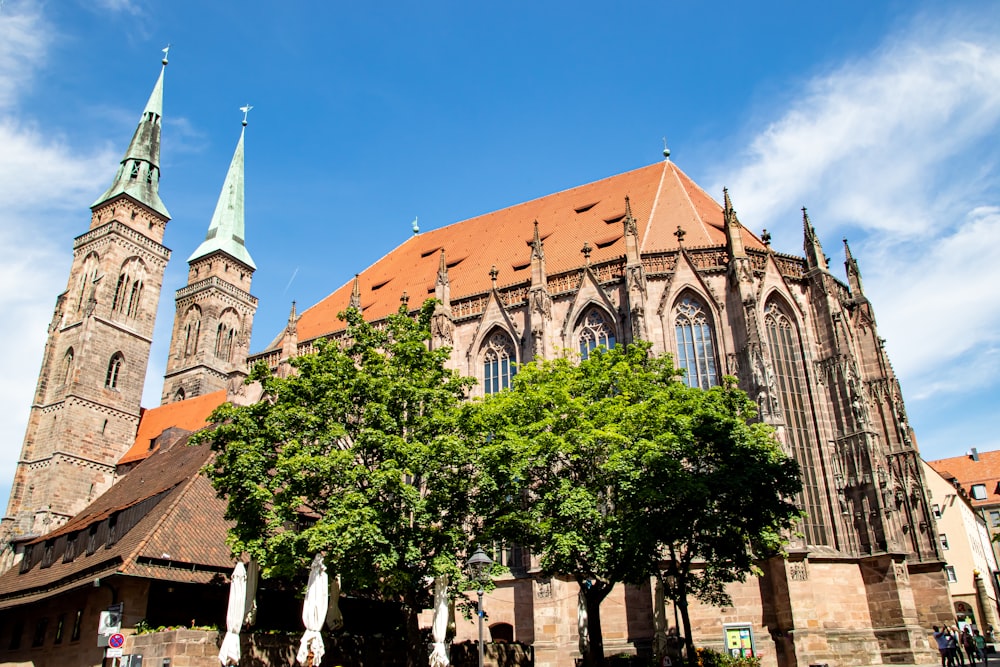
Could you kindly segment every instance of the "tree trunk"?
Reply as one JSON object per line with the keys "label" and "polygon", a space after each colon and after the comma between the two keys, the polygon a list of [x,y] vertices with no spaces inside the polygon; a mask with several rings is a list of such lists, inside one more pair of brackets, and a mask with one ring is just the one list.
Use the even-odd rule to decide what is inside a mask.
{"label": "tree trunk", "polygon": [[588,640],[587,652],[584,657],[584,664],[590,667],[603,667],[605,661],[600,610],[601,604],[613,588],[614,584],[597,581],[589,584],[585,582],[581,584],[583,589],[586,603]]}
{"label": "tree trunk", "polygon": [[427,667],[429,659],[427,648],[422,642],[418,618],[418,611],[414,595],[411,593],[404,596],[403,609],[405,621],[407,644],[408,648],[406,662],[407,667]]}
{"label": "tree trunk", "polygon": [[678,590],[676,602],[679,608],[683,627],[686,663],[692,666],[696,665],[697,661],[691,629],[688,606],[686,586],[681,585]]}

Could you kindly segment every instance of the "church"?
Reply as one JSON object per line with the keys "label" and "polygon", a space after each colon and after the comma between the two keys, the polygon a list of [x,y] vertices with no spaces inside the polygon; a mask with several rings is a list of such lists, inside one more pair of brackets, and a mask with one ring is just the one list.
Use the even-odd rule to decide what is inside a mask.
{"label": "church", "polygon": [[[221,402],[255,400],[244,381],[250,364],[263,361],[276,371],[344,327],[335,315],[351,305],[376,322],[404,305],[415,312],[427,298],[436,299],[431,345],[451,348],[450,367],[479,381],[472,393],[482,395],[506,389],[519,363],[643,339],[673,358],[691,386],[709,388],[730,374],[758,404],[761,419],[775,428],[783,448],[802,468],[804,519],[783,557],[762,564],[763,576],[731,587],[732,608],[692,607],[696,643],[758,655],[766,666],[935,664],[928,629],[955,618],[914,434],[863,283],[859,263],[846,244],[845,280],[834,275],[808,212],[802,209],[803,254],[778,253],[765,230],[759,237],[742,225],[728,191],[715,201],[665,155],[660,162],[412,236],[319,302],[297,313],[263,351],[248,348],[257,300],[249,291],[256,266],[246,245],[241,133],[204,241],[188,255],[187,284],[175,292],[176,309],[160,407],[142,409],[140,401],[169,251],[161,242],[170,217],[158,190],[164,66],[110,187],[91,206],[91,222],[75,240],[66,290],[57,299],[4,523],[5,572],[0,578],[0,653],[10,645],[12,663],[41,664],[10,633],[34,629],[34,649],[71,650],[62,626],[97,622],[84,593],[106,577],[121,579],[114,597],[130,595],[123,628],[142,620],[177,586],[202,587],[231,569],[220,506],[198,471],[205,460],[180,446]],[[503,555],[510,572],[487,597],[492,637],[531,645],[536,665],[563,667],[579,656],[575,581],[537,576],[530,554],[512,549]],[[616,589],[604,605],[605,646],[609,653],[645,651],[660,634],[652,585]],[[200,541],[173,539],[178,511],[202,528]],[[459,625],[459,640],[475,631]],[[98,664],[77,656],[72,664]]]}

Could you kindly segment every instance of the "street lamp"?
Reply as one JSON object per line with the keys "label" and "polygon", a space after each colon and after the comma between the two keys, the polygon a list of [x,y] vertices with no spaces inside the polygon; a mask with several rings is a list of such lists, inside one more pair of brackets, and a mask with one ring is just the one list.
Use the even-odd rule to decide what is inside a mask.
{"label": "street lamp", "polygon": [[489,578],[489,573],[493,562],[479,546],[466,563],[471,579],[477,583],[478,608],[477,606],[479,640],[478,647],[478,667],[484,667],[483,621],[483,606],[484,584]]}

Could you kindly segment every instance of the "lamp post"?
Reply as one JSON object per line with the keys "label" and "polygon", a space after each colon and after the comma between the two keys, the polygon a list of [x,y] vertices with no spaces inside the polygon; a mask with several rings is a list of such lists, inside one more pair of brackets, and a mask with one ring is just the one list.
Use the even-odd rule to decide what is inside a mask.
{"label": "lamp post", "polygon": [[479,546],[466,564],[472,579],[477,582],[478,607],[477,608],[479,641],[478,646],[478,667],[484,667],[483,621],[483,606],[484,584],[489,577],[489,572],[493,562]]}

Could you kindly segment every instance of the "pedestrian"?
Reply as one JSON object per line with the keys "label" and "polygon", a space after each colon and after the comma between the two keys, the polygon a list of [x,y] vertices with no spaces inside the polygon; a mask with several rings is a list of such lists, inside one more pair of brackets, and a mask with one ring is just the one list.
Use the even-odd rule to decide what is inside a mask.
{"label": "pedestrian", "polygon": [[961,645],[968,657],[970,667],[975,667],[977,653],[974,639],[969,625],[966,625],[962,630],[960,638]]}
{"label": "pedestrian", "polygon": [[974,637],[973,637],[977,652],[985,667],[987,663],[986,643],[985,639],[978,629],[974,629]]}
{"label": "pedestrian", "polygon": [[933,636],[936,642],[939,652],[941,660],[941,667],[949,667],[952,663],[949,659],[949,651],[947,635],[947,628],[940,628],[936,624],[933,628]]}
{"label": "pedestrian", "polygon": [[953,627],[948,629],[948,640],[949,656],[951,660],[951,665],[956,666],[965,667],[965,660],[958,634],[957,629]]}

